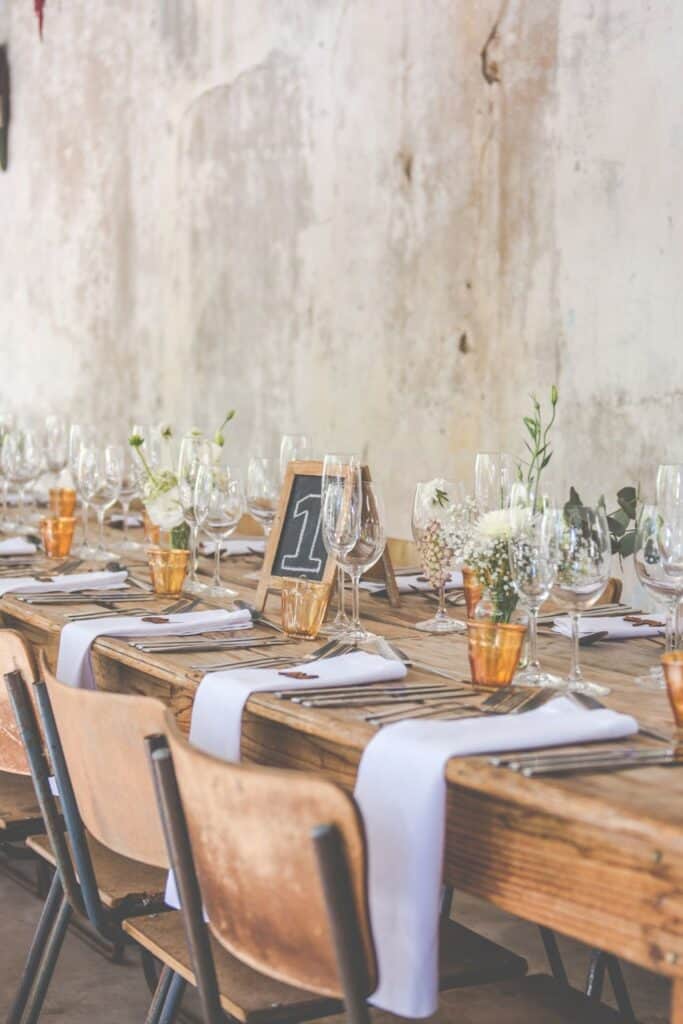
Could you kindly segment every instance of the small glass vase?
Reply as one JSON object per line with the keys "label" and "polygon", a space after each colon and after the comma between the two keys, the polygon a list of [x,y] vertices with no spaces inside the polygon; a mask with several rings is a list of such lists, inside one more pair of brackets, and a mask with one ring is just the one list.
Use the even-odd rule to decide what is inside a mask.
{"label": "small glass vase", "polygon": [[168,596],[176,596],[182,592],[187,571],[190,554],[189,550],[179,549],[169,549],[153,546],[148,549],[148,559],[154,592],[159,595]]}

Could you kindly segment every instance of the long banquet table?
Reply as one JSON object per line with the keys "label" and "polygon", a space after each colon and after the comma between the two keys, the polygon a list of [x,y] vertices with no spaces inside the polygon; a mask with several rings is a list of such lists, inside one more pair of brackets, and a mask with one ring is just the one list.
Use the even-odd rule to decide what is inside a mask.
{"label": "long banquet table", "polygon": [[[673,979],[671,1024],[683,1024],[683,770],[652,767],[614,773],[530,779],[490,765],[486,757],[452,759],[447,767],[448,796],[444,881],[460,890],[485,899],[507,911],[617,955]],[[363,709],[311,709],[261,693],[250,698],[243,721],[242,755],[251,762],[320,772],[351,790],[361,752],[375,730],[362,719]],[[253,652],[189,654],[144,654],[124,640],[101,637],[93,646],[93,667],[99,688],[152,695],[171,705],[182,727],[188,728],[194,695],[204,670],[192,667],[251,657]],[[582,665],[592,676],[612,687],[606,705],[634,714],[641,723],[672,734],[673,725],[665,694],[637,690],[631,678],[656,663],[661,653],[660,640],[602,643],[582,649]],[[397,643],[409,655],[468,680],[466,641],[462,636],[432,637],[411,627],[433,607],[424,595],[403,595],[400,609],[392,609],[385,599],[363,594],[362,613],[369,626]],[[60,631],[71,608],[30,605],[8,594],[0,600],[4,625],[20,630],[55,663]],[[253,599],[260,559],[232,557],[223,563],[224,578],[247,599]],[[538,642],[544,667],[562,673],[568,668],[569,642],[542,629]],[[309,641],[278,647],[277,653],[305,654],[318,645]],[[435,677],[410,669],[409,678],[434,681]],[[141,578],[146,571],[141,563],[132,569]],[[267,609],[277,616],[277,599]],[[170,602],[159,597],[158,608]]]}

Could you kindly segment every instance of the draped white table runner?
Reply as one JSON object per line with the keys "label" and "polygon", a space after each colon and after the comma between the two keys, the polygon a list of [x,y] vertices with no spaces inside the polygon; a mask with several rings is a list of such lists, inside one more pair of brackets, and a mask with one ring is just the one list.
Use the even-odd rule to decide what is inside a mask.
{"label": "draped white table runner", "polygon": [[120,636],[124,637],[178,635],[191,635],[197,633],[249,628],[252,624],[251,616],[248,610],[230,612],[220,609],[210,611],[179,613],[167,616],[169,622],[153,623],[140,616],[115,616],[90,620],[82,620],[66,624],[61,633],[56,674],[60,681],[72,686],[93,689],[95,685],[90,660],[90,652],[93,642],[100,636]]}
{"label": "draped white table runner", "polygon": [[38,593],[49,593],[55,591],[71,591],[80,590],[85,588],[102,590],[119,589],[125,586],[127,571],[115,572],[97,571],[90,572],[56,575],[49,581],[43,581],[37,580],[32,577],[19,576],[0,579],[0,596],[13,591],[24,591]]}

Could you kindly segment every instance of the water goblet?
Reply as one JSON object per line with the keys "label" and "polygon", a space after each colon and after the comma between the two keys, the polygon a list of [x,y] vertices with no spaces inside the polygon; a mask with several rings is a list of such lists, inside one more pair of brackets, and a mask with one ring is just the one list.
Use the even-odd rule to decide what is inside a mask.
{"label": "water goblet", "polygon": [[501,452],[478,452],[475,459],[475,499],[480,512],[486,512],[504,508],[508,506],[511,489],[515,480],[516,472],[515,459],[509,453]]}
{"label": "water goblet", "polygon": [[199,523],[195,501],[197,493],[196,486],[197,476],[202,465],[207,465],[210,461],[210,446],[204,437],[195,431],[184,436],[181,441],[178,465],[178,492],[184,520],[190,528],[190,573],[185,585],[186,590],[196,593],[204,593],[209,585],[200,582],[197,577],[197,555]]}
{"label": "water goblet", "polygon": [[[349,518],[352,528],[344,533],[348,534],[353,533],[353,525],[357,521],[358,531],[357,539],[351,547],[341,546],[338,559],[351,579],[352,585],[352,622],[344,637],[358,645],[374,639],[374,635],[365,630],[360,621],[360,580],[362,575],[375,565],[383,553],[386,542],[383,504],[377,485],[361,476],[360,491],[357,495],[357,508],[353,507],[353,500],[349,503],[349,510],[341,512],[341,525],[337,528],[342,530],[345,519]],[[330,510],[326,507],[324,511],[324,521],[330,529]],[[338,495],[333,504],[338,505]]]}
{"label": "water goblet", "polygon": [[195,507],[197,518],[203,532],[209,536],[214,544],[214,574],[212,584],[206,592],[212,596],[223,598],[233,598],[237,596],[237,592],[222,583],[220,571],[221,542],[227,540],[236,529],[244,512],[245,503],[241,481],[232,477],[229,467],[215,462],[201,465],[197,474],[195,489]]}
{"label": "water goblet", "polygon": [[89,503],[85,498],[79,484],[79,463],[81,448],[85,446],[93,446],[96,441],[96,435],[94,427],[81,424],[72,424],[69,431],[68,454],[68,465],[74,488],[77,492],[81,502],[81,514],[83,537],[82,544],[76,553],[82,558],[87,559],[92,557],[95,549],[91,545],[89,541]]}
{"label": "water goblet", "polygon": [[[638,510],[634,551],[634,566],[638,580],[653,598],[666,609],[665,630],[665,652],[676,650],[678,635],[677,616],[680,602],[683,597],[683,572],[677,575],[667,563],[665,547],[669,530],[663,509],[654,504],[645,504]],[[646,689],[665,689],[663,668],[659,665],[651,668],[649,672],[635,678],[636,684]]]}
{"label": "water goblet", "polygon": [[129,515],[131,502],[140,492],[139,462],[129,445],[125,445],[123,449],[121,486],[119,494],[119,503],[122,509],[123,523],[123,534],[122,541],[117,546],[121,552],[131,552],[138,551],[142,546],[138,542],[131,540],[129,529]]}
{"label": "water goblet", "polygon": [[266,539],[270,534],[277,511],[279,501],[281,485],[279,465],[274,459],[255,456],[249,460],[247,475],[246,498],[248,512],[261,524]]}
{"label": "water goblet", "polygon": [[69,452],[69,426],[67,421],[62,415],[51,414],[45,417],[45,458],[47,469],[54,477],[54,487],[58,486],[59,476],[67,465]]}
{"label": "water goblet", "polygon": [[280,474],[281,480],[284,480],[288,465],[292,461],[304,460],[311,457],[311,443],[309,437],[304,434],[283,434],[281,438],[279,458]]}
{"label": "water goblet", "polygon": [[549,596],[556,576],[559,555],[558,549],[557,517],[553,509],[535,513],[531,508],[517,508],[514,513],[514,523],[508,547],[513,586],[529,613],[528,630],[528,655],[526,667],[515,675],[513,682],[517,685],[554,687],[561,683],[559,677],[541,670],[537,652],[537,621],[540,607]]}
{"label": "water goblet", "polygon": [[106,511],[114,505],[119,497],[123,472],[123,448],[119,445],[108,445],[104,447],[82,445],[80,450],[78,470],[79,488],[85,501],[96,509],[98,524],[98,543],[93,559],[97,561],[108,561],[116,555],[104,549],[104,520]]}
{"label": "water goblet", "polygon": [[43,450],[37,433],[29,428],[20,427],[12,430],[5,437],[2,448],[3,471],[8,480],[17,487],[18,497],[18,512],[15,527],[25,530],[28,526],[26,511],[26,499],[29,485],[37,479],[43,466]]}
{"label": "water goblet", "polygon": [[[361,470],[359,457],[352,454],[329,454],[324,456],[321,483],[321,514],[324,507],[327,493],[329,489],[343,488],[346,480],[352,475],[356,481],[355,486],[360,488],[360,478]],[[340,636],[346,633],[351,624],[345,610],[345,597],[344,570],[342,565],[338,563],[337,568],[337,580],[338,610],[334,619],[328,626],[323,626],[320,631],[322,635],[335,636]],[[326,541],[326,533],[323,529],[321,536],[327,552],[336,558],[335,552],[328,545]]]}

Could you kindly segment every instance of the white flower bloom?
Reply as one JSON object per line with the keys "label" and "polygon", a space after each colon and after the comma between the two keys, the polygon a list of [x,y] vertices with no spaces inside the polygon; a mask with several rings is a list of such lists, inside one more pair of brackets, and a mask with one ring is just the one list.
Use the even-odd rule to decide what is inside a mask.
{"label": "white flower bloom", "polygon": [[179,499],[178,488],[173,487],[144,504],[152,522],[164,530],[171,530],[183,523],[183,514]]}
{"label": "white flower bloom", "polygon": [[529,517],[526,509],[514,509],[496,510],[486,513],[480,518],[476,526],[477,537],[483,542],[494,542],[500,540],[507,540],[519,531],[523,523]]}

